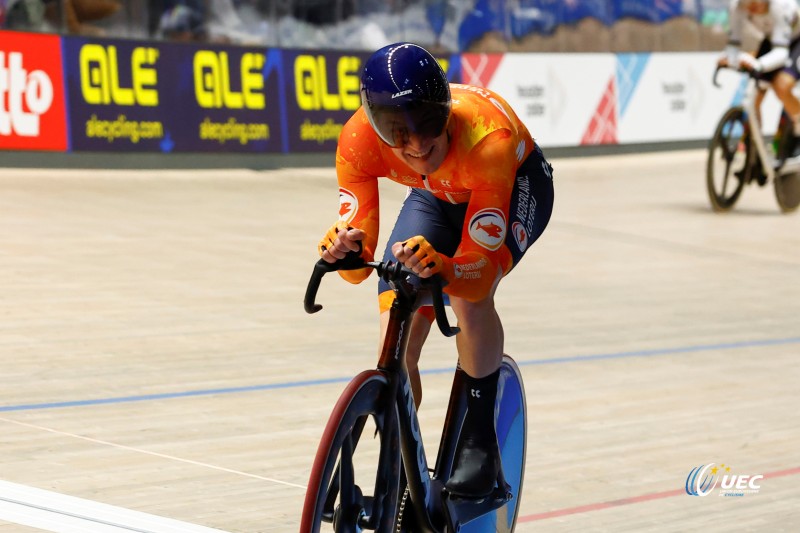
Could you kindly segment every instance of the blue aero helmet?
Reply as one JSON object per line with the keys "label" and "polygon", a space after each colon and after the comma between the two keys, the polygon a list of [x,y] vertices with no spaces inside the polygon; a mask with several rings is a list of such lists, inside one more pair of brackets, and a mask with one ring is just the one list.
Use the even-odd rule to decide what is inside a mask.
{"label": "blue aero helmet", "polygon": [[361,101],[368,119],[374,130],[385,143],[392,147],[400,147],[407,143],[411,134],[426,138],[435,138],[442,134],[448,122],[451,106],[450,88],[446,75],[436,59],[425,49],[415,44],[402,42],[386,46],[372,54],[366,63],[361,76]]}

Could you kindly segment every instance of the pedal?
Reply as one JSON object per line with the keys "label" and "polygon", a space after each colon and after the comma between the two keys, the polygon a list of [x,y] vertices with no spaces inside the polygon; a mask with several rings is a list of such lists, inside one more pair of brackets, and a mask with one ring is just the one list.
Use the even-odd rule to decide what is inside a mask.
{"label": "pedal", "polygon": [[445,489],[442,491],[444,506],[447,516],[447,520],[450,525],[452,531],[457,531],[463,526],[476,519],[502,507],[514,498],[511,489],[507,483],[502,487],[496,487],[490,495],[476,499],[465,498],[451,494]]}
{"label": "pedal", "polygon": [[444,491],[448,499],[458,503],[482,504],[488,501],[501,501],[505,503],[511,500],[513,496],[510,485],[506,484],[505,487],[495,487],[489,495],[477,497],[469,497],[450,493],[446,488]]}

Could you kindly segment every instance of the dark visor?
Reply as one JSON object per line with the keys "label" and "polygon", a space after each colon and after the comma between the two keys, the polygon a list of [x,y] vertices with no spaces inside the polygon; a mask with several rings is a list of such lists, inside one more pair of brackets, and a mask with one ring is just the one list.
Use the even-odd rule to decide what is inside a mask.
{"label": "dark visor", "polygon": [[406,144],[412,134],[427,138],[435,138],[442,134],[449,118],[450,106],[446,104],[431,102],[419,102],[405,107],[395,106],[367,105],[366,112],[372,126],[381,139],[391,147],[400,147]]}

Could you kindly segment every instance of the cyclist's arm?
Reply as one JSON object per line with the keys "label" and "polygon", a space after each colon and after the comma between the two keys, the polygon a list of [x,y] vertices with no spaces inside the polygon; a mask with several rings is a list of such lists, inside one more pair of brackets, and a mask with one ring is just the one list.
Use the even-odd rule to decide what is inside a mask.
{"label": "cyclist's arm", "polygon": [[772,44],[772,48],[769,52],[758,58],[762,71],[768,72],[784,67],[789,57],[789,47],[792,37],[793,31],[793,27],[797,22],[797,7],[794,1],[789,2],[775,2],[771,7],[771,14],[773,21],[773,28],[769,38]]}
{"label": "cyclist's arm", "polygon": [[466,185],[470,187],[471,193],[463,227],[461,244],[452,258],[443,257],[443,274],[448,283],[444,290],[449,294],[477,302],[489,295],[497,279],[510,269],[512,262],[510,253],[504,244],[508,229],[508,212],[517,164],[513,137],[508,129],[500,129],[491,133],[477,145],[464,165],[469,171]]}
{"label": "cyclist's arm", "polygon": [[[379,171],[373,167],[381,160],[374,133],[370,136],[369,124],[359,111],[343,128],[336,154],[336,169],[339,187],[339,219],[346,222],[348,226],[362,230],[365,234],[362,244],[362,257],[368,261],[373,260],[379,232],[379,194],[377,178]],[[368,277],[372,269],[362,269],[349,271],[338,271],[342,277],[352,283],[359,283]],[[363,163],[371,160],[372,165]]]}

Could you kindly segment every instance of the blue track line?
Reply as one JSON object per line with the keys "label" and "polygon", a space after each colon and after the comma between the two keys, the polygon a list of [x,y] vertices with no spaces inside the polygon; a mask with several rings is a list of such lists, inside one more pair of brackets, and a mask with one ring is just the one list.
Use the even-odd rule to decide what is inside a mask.
{"label": "blue track line", "polygon": [[[26,411],[35,410],[115,404],[200,396],[231,394],[292,388],[297,388],[349,382],[353,376],[314,380],[310,380],[215,389],[208,389],[145,395],[140,395],[59,402],[0,406],[0,412]],[[772,346],[792,344],[800,344],[800,336],[778,339],[771,339],[669,348],[610,353],[528,360],[517,360],[518,366],[525,366],[572,363],[602,360],[673,355],[698,352]],[[454,367],[424,370],[420,373],[428,375],[454,372]]]}

